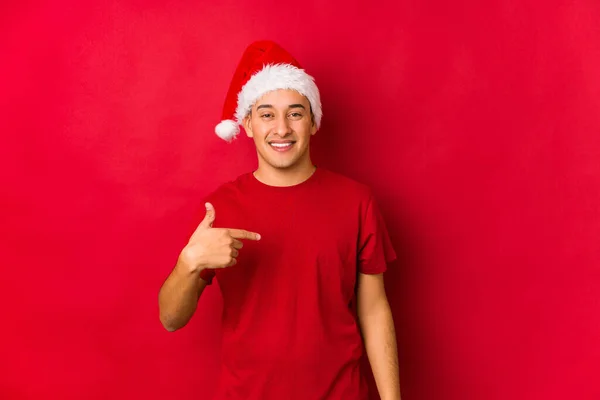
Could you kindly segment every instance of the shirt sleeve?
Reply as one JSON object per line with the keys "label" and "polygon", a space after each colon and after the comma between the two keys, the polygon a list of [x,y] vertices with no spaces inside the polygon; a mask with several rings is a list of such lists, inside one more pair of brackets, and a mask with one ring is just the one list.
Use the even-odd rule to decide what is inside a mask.
{"label": "shirt sleeve", "polygon": [[363,208],[363,214],[361,218],[361,223],[359,231],[358,250],[358,269],[360,273],[367,274],[379,274],[385,272],[388,264],[396,259],[396,254],[393,247],[384,221],[374,197],[371,195],[365,208]]}

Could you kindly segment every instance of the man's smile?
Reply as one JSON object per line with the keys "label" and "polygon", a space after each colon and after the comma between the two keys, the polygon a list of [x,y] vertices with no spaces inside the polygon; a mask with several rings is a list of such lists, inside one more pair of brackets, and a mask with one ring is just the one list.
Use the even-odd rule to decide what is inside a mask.
{"label": "man's smile", "polygon": [[283,152],[287,151],[292,148],[295,143],[295,141],[287,140],[281,140],[283,141],[277,140],[279,141],[271,141],[268,143],[274,150],[279,152]]}

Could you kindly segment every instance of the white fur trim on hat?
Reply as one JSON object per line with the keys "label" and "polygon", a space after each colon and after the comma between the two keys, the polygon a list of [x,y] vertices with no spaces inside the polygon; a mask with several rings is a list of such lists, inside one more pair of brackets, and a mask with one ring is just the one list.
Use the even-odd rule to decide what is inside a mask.
{"label": "white fur trim on hat", "polygon": [[224,120],[217,124],[215,128],[215,132],[220,138],[229,142],[235,138],[239,134],[240,130],[238,125],[235,121],[231,120]]}
{"label": "white fur trim on hat", "polygon": [[322,109],[319,91],[312,77],[303,70],[289,64],[265,65],[263,69],[253,75],[243,87],[238,96],[237,108],[235,114],[236,122],[241,125],[256,101],[265,94],[272,91],[282,89],[292,89],[307,97],[311,106],[317,128],[320,126],[322,115]]}

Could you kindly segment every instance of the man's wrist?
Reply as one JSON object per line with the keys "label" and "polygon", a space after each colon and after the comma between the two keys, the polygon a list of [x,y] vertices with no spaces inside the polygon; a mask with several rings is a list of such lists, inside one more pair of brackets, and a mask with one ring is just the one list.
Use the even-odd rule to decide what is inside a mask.
{"label": "man's wrist", "polygon": [[196,261],[192,263],[183,251],[177,262],[176,268],[182,273],[188,275],[197,275],[201,273],[206,267],[204,263]]}

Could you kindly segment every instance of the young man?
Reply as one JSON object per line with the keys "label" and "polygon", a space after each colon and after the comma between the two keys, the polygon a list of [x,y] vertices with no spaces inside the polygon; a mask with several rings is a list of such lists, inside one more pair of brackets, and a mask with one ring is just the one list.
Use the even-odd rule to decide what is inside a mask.
{"label": "young man", "polygon": [[360,360],[364,344],[382,400],[400,400],[399,376],[393,319],[384,289],[383,273],[395,254],[376,203],[368,187],[345,177],[313,165],[309,152],[310,138],[319,130],[322,114],[319,92],[313,80],[284,49],[269,41],[253,43],[246,51],[233,78],[223,111],[223,120],[215,130],[227,142],[235,138],[241,124],[255,143],[258,157],[258,169],[222,186],[207,197],[205,217],[181,252],[177,264],[161,288],[159,296],[160,318],[165,328],[171,331],[183,327],[193,315],[203,290],[216,277],[223,296],[223,323],[222,364],[217,400],[274,400],[291,399],[367,400],[365,381],[360,372]]}

